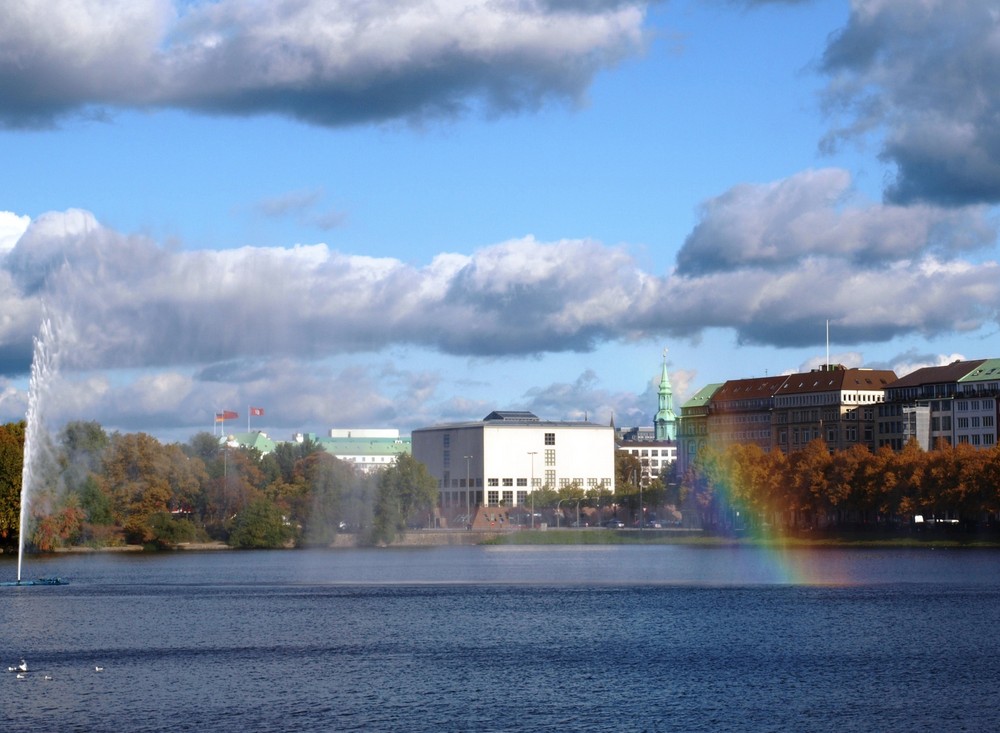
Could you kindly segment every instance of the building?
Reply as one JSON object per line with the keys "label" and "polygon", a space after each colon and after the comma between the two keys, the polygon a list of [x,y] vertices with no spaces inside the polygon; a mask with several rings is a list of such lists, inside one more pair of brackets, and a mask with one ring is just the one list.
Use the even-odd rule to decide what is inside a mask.
{"label": "building", "polygon": [[640,462],[642,470],[639,480],[643,486],[647,486],[651,480],[661,477],[664,473],[677,458],[677,441],[653,440],[646,441],[616,441],[615,447],[617,451],[635,456]]}
{"label": "building", "polygon": [[681,407],[681,415],[678,432],[678,475],[683,476],[691,466],[699,451],[708,444],[708,419],[710,400],[717,390],[722,387],[724,383],[713,383],[702,388]]}
{"label": "building", "polygon": [[276,444],[267,434],[261,431],[254,431],[250,432],[239,432],[226,434],[225,444],[234,448],[248,448],[258,450],[262,456],[274,451]]}
{"label": "building", "polygon": [[952,445],[968,443],[978,447],[991,447],[997,443],[997,400],[1000,395],[1000,359],[981,359],[968,361],[959,360],[947,365],[919,369],[901,378],[887,388],[885,404],[879,407],[877,422],[877,446],[888,446],[898,451],[912,438],[925,450],[931,450],[939,441]]}
{"label": "building", "polygon": [[735,444],[754,444],[767,453],[775,448],[788,453],[800,450],[813,440],[822,439],[829,451],[842,450],[860,444],[875,450],[877,446],[878,408],[886,398],[887,389],[896,383],[896,374],[889,370],[860,369],[829,364],[811,371],[778,376],[730,380],[705,387],[683,406],[679,431],[679,471],[683,473],[689,468],[698,452],[707,444],[722,449]]}
{"label": "building", "polygon": [[658,392],[658,410],[654,419],[655,437],[656,441],[675,441],[677,436],[676,429],[676,416],[673,410],[672,397],[672,389],[668,375],[665,348],[663,356],[662,372]]}
{"label": "building", "polygon": [[772,413],[775,395],[786,380],[786,376],[729,380],[715,391],[708,402],[707,423],[708,443],[717,448],[724,449],[727,445],[754,443],[766,451],[770,450],[772,441]]}
{"label": "building", "polygon": [[661,375],[658,387],[658,409],[655,415],[652,427],[644,427],[622,428],[615,431],[615,446],[617,451],[632,455],[639,459],[642,467],[642,474],[638,479],[644,487],[652,480],[660,477],[677,458],[677,419],[673,410],[672,391],[667,369],[666,350],[664,350]]}
{"label": "building", "polygon": [[775,394],[773,403],[771,445],[789,454],[802,448],[813,439],[822,438],[829,450],[843,450],[857,444],[866,445],[871,451],[875,449],[876,408],[884,400],[886,388],[897,380],[895,373],[889,370],[847,368],[841,365],[827,365],[823,368],[788,376]]}
{"label": "building", "polygon": [[[308,434],[309,438],[318,444],[321,448],[339,459],[351,464],[357,470],[366,474],[394,464],[399,455],[411,452],[411,438],[401,437],[397,429],[341,429],[333,428],[327,437],[318,437],[314,434]],[[303,434],[296,434],[296,442],[302,442],[307,436]]]}
{"label": "building", "polygon": [[586,491],[600,487],[611,491],[614,483],[614,432],[612,427],[585,422],[544,422],[530,412],[494,411],[480,421],[447,424],[418,429],[412,432],[412,456],[423,463],[437,481],[440,492],[439,502],[443,512],[464,510],[468,515],[479,505],[514,507],[526,504],[531,491],[545,487],[556,490],[575,483]]}

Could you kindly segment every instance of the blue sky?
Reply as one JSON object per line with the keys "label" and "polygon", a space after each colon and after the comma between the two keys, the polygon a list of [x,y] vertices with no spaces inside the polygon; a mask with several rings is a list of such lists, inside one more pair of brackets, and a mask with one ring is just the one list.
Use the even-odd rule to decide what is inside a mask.
{"label": "blue sky", "polygon": [[23,417],[32,339],[46,311],[56,326],[61,377],[52,387],[50,420],[96,419],[108,428],[182,440],[209,426],[215,410],[265,407],[257,425],[276,437],[346,426],[413,428],[442,421],[480,418],[493,409],[531,409],[544,418],[651,423],[662,348],[667,347],[677,406],[707,382],[806,369],[824,360],[826,318],[835,362],[906,371],[955,358],[993,357],[1000,289],[996,260],[1000,138],[992,122],[1000,108],[1000,23],[990,2],[881,0],[806,2],[542,0],[372,2],[56,2],[0,9],[0,146],[5,166],[0,206],[0,421]]}

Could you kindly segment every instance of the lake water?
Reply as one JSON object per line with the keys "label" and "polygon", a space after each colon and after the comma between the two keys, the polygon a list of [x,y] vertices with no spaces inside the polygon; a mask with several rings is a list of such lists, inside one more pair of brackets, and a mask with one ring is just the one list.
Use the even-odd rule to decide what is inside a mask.
{"label": "lake water", "polygon": [[[23,680],[5,671],[0,679],[0,722],[17,731],[819,731],[996,731],[999,717],[1000,552],[972,550],[797,550],[780,553],[754,548],[696,548],[680,546],[597,547],[465,547],[339,551],[70,556],[26,561],[26,576],[60,575],[72,580],[66,587],[0,588],[0,648],[2,671],[25,657],[31,671]],[[15,563],[2,560],[0,579],[14,579]]]}

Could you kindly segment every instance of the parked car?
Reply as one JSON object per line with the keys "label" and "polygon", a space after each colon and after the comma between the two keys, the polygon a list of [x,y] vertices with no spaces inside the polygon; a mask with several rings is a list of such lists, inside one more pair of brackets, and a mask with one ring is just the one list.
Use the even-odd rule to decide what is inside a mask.
{"label": "parked car", "polygon": [[620,520],[616,518],[612,518],[604,523],[605,528],[616,529],[625,528],[625,523]]}

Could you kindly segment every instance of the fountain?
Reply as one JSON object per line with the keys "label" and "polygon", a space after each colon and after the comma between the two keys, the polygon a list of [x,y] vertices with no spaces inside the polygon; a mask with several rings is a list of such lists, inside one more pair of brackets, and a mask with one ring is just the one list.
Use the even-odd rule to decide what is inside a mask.
{"label": "fountain", "polygon": [[58,362],[51,319],[46,315],[42,321],[39,334],[34,340],[33,358],[30,377],[24,448],[20,502],[17,581],[0,583],[0,586],[57,585],[64,584],[68,581],[56,578],[22,579],[23,558],[28,527],[31,493],[34,477],[42,450],[43,442],[40,438],[45,428],[43,406],[43,399],[56,370]]}

